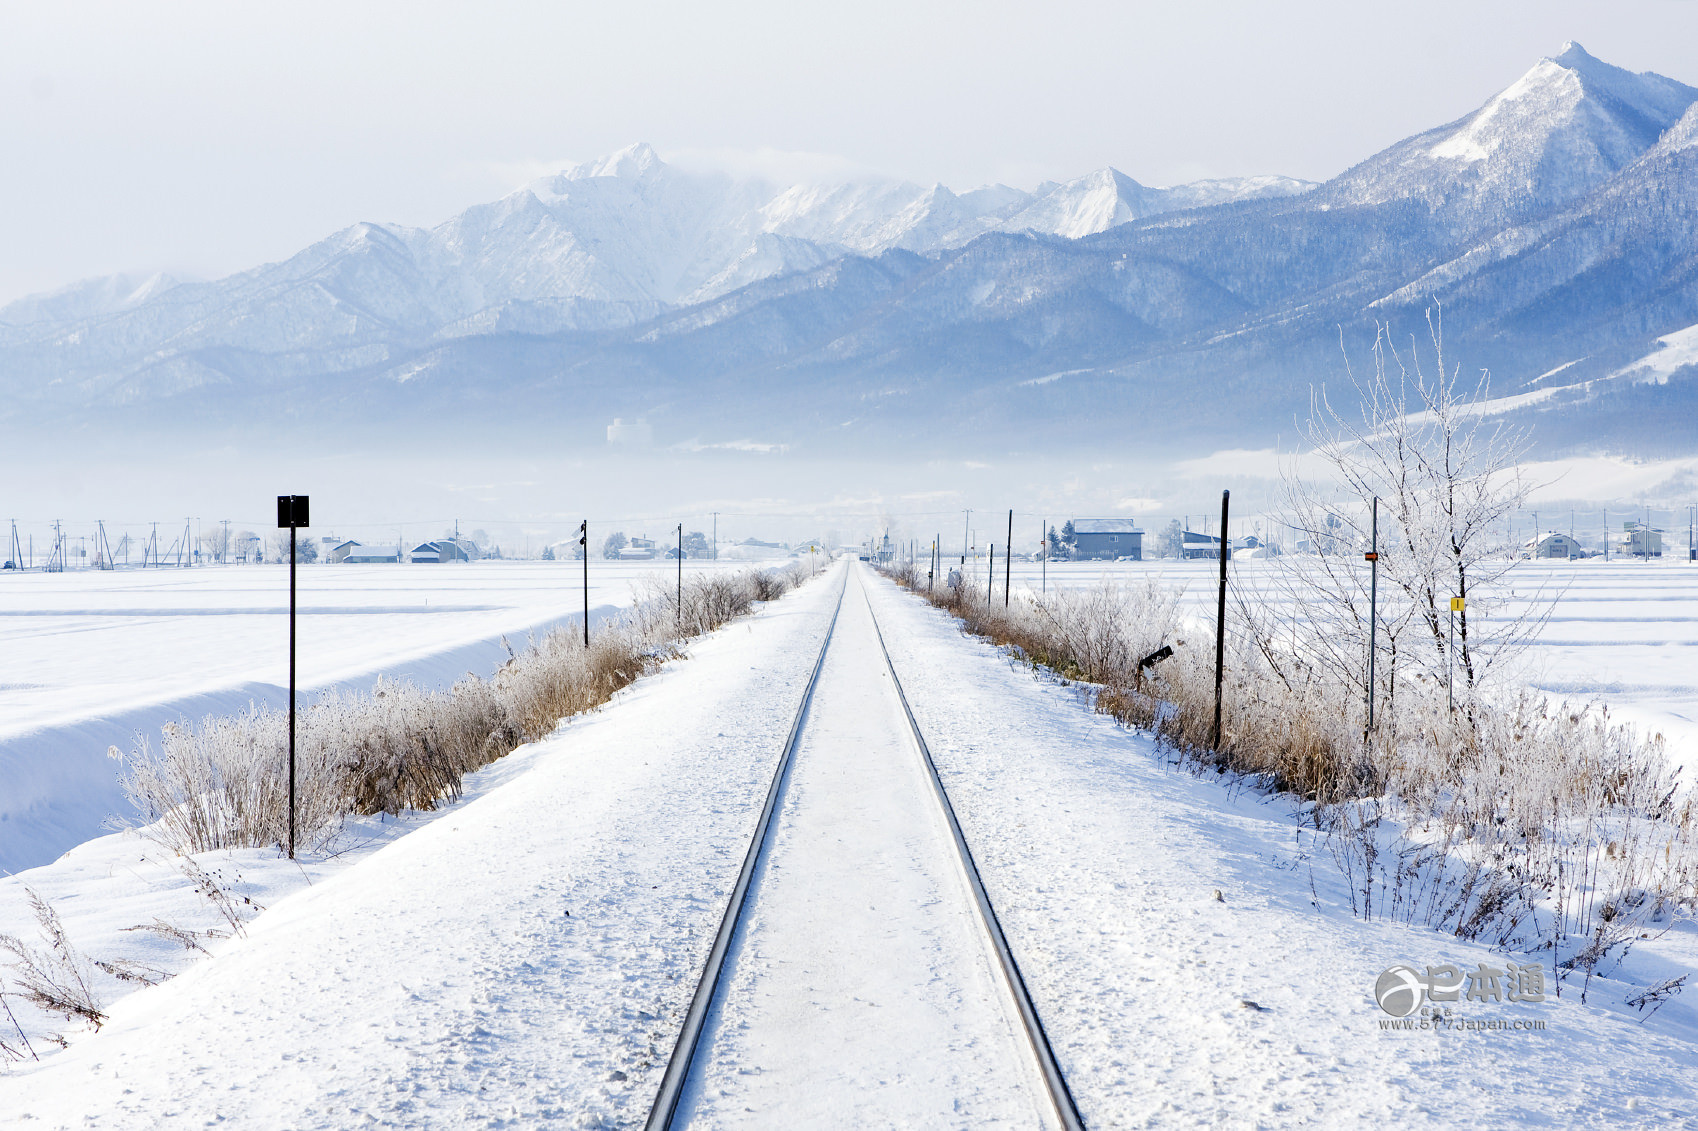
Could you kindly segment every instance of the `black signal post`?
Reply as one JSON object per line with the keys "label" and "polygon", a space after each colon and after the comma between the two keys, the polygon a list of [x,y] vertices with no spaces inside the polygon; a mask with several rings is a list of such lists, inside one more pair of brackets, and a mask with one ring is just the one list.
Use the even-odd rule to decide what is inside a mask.
{"label": "black signal post", "polygon": [[290,531],[289,563],[288,759],[288,825],[287,852],[290,859],[295,857],[296,831],[296,592],[297,530],[309,527],[309,500],[307,496],[277,496],[278,527]]}

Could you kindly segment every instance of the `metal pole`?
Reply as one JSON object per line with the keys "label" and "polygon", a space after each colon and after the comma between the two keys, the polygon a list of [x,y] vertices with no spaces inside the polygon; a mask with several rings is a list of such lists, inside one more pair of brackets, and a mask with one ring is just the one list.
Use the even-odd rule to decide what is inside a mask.
{"label": "metal pole", "polygon": [[989,547],[987,571],[987,608],[991,607],[994,588],[994,542]]}
{"label": "metal pole", "polygon": [[1368,556],[1371,570],[1370,613],[1370,630],[1367,691],[1367,730],[1372,731],[1374,724],[1374,696],[1377,636],[1377,519],[1378,499],[1376,495],[1373,500],[1372,532],[1371,550]]}
{"label": "metal pole", "polygon": [[1447,697],[1449,710],[1454,713],[1454,673],[1455,621],[1455,609],[1453,600],[1449,615],[1449,643],[1447,649]]}
{"label": "metal pole", "polygon": [[1005,545],[1005,609],[1009,606],[1011,590],[1011,564],[1013,512],[1010,508],[1008,524],[1008,539]]}
{"label": "metal pole", "polygon": [[1222,693],[1224,658],[1224,647],[1228,548],[1224,538],[1229,510],[1229,490],[1222,490],[1222,538],[1218,548],[1219,568],[1219,589],[1218,594],[1215,687],[1215,700],[1213,724],[1213,748],[1218,751],[1220,747],[1222,734]]}
{"label": "metal pole", "polygon": [[966,558],[969,542],[970,517],[971,513],[970,508],[964,512],[964,534],[961,564],[965,566],[967,558]]}
{"label": "metal pole", "polygon": [[682,563],[683,559],[682,534],[682,523],[680,522],[677,528],[678,546],[677,597],[677,614],[680,633],[682,633],[683,624],[682,615]]}
{"label": "metal pole", "polygon": [[588,572],[587,519],[581,523],[581,544],[583,555],[583,632],[584,648],[589,649],[589,593]]}
{"label": "metal pole", "polygon": [[292,523],[290,529],[290,558],[289,571],[290,593],[289,622],[289,674],[288,752],[289,756],[288,791],[289,820],[288,829],[288,859],[294,859],[296,840],[296,591],[297,529]]}
{"label": "metal pole", "polygon": [[1047,562],[1049,554],[1049,529],[1046,516],[1043,523],[1043,532],[1041,550],[1041,594],[1047,597]]}

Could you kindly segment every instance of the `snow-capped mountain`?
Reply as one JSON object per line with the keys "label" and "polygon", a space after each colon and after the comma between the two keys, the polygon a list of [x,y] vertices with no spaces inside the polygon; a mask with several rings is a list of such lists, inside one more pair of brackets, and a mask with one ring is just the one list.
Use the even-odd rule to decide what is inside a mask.
{"label": "snow-capped mountain", "polygon": [[1572,41],[1557,55],[1540,61],[1514,83],[1465,118],[1405,140],[1346,172],[1327,186],[1326,200],[1341,204],[1381,204],[1410,198],[1447,211],[1460,223],[1499,227],[1573,202],[1646,152],[1698,98],[1698,90],[1655,74],[1635,74],[1600,61]]}
{"label": "snow-capped mountain", "polygon": [[[100,280],[0,309],[0,411],[16,418],[164,405],[233,422],[262,402],[363,421],[500,415],[539,424],[566,420],[592,437],[614,416],[649,415],[657,436],[695,437],[765,413],[793,447],[876,424],[884,435],[1000,432],[1037,441],[1156,421],[1176,444],[1189,432],[1264,443],[1317,383],[1339,373],[1338,341],[1388,319],[1412,331],[1435,299],[1445,304],[1448,341],[1512,394],[1558,368],[1577,386],[1543,434],[1598,438],[1594,381],[1622,372],[1698,321],[1698,91],[1667,78],[1613,68],[1570,43],[1464,119],[1400,142],[1321,186],[1274,177],[1150,189],[1111,168],[1029,192],[998,185],[965,192],[880,179],[788,186],[676,168],[643,144],[543,179],[428,230],[357,224],[281,262],[212,282]],[[1687,398],[1684,369],[1661,364],[1661,393],[1607,380],[1637,397]]]}
{"label": "snow-capped mountain", "polygon": [[541,334],[615,329],[646,320],[671,307],[709,300],[762,279],[818,267],[847,253],[874,254],[896,247],[926,253],[957,247],[990,230],[1035,231],[1074,237],[1164,210],[1303,191],[1313,186],[1287,178],[1260,178],[1149,190],[1112,169],[1030,193],[998,185],[958,194],[945,187],[884,180],[788,186],[679,169],[642,143],[528,185],[497,201],[473,207],[430,230],[371,223],[353,225],[285,260],[208,283],[114,276],[0,307],[0,353],[13,362],[25,399],[56,380],[108,401],[123,402],[252,379],[257,358],[270,373],[339,372],[389,363],[428,343],[490,333]]}

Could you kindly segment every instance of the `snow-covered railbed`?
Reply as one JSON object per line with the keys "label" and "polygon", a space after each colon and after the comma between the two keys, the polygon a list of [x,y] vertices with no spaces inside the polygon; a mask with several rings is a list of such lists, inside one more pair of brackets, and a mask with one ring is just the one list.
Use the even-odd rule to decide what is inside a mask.
{"label": "snow-covered railbed", "polygon": [[[817,583],[690,646],[690,656],[623,692],[613,704],[475,774],[467,801],[403,823],[415,830],[375,849],[292,866],[268,852],[208,853],[202,863],[260,887],[269,910],[170,982],[119,999],[100,1034],[74,1034],[69,1049],[0,1072],[0,1115],[30,1126],[155,1127],[223,1120],[238,1126],[343,1127],[368,1123],[415,1126],[629,1125],[643,1121],[836,600],[836,585]],[[123,927],[181,911],[186,883],[134,834],[93,841],[51,867],[0,882],[0,930],[29,936],[21,886],[28,881],[58,907],[72,941],[97,960],[139,943]]]}
{"label": "snow-covered railbed", "polygon": [[[1076,690],[1040,678],[986,645],[963,637],[951,618],[886,584],[868,587],[899,673],[1088,1127],[1232,1125],[1654,1125],[1690,1117],[1698,1013],[1678,998],[1647,1019],[1623,1004],[1632,984],[1594,981],[1587,1007],[1572,982],[1557,1001],[1547,955],[1508,955],[1440,933],[1356,919],[1327,848],[1297,827],[1287,798],[1262,796],[1171,768],[1152,740],[1091,712]],[[1452,1016],[1422,1032],[1376,1005],[1375,982],[1393,965],[1497,971],[1543,962],[1544,1003],[1506,1001],[1503,989],[1455,1004]],[[1698,958],[1690,923],[1641,945],[1642,968],[1691,969]]]}
{"label": "snow-covered railbed", "polygon": [[[161,724],[285,702],[287,681],[287,567],[272,565],[9,574],[0,579],[0,874],[43,864],[101,832],[106,820],[131,815],[107,749],[130,746],[139,732],[157,738]],[[437,565],[312,565],[299,568],[298,684],[309,695],[336,687],[367,688],[378,673],[431,688],[446,686],[470,671],[486,676],[509,655],[503,640],[520,649],[528,636],[577,619],[583,607],[581,563],[483,561]],[[651,576],[669,581],[676,562],[590,562],[591,621],[630,607],[636,588]],[[686,571],[747,569],[747,563],[688,562]]]}
{"label": "snow-covered railbed", "polygon": [[820,673],[776,818],[678,1114],[678,1125],[694,1127],[1030,1127],[1046,1125],[1044,1091],[978,920],[972,897],[882,656],[857,568]]}

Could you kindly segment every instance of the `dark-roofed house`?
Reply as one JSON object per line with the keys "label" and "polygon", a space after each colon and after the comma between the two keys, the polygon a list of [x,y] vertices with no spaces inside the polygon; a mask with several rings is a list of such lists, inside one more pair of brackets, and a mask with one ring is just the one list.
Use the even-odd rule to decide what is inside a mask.
{"label": "dark-roofed house", "polygon": [[[1182,557],[1186,559],[1218,559],[1221,553],[1219,536],[1188,530],[1182,531],[1181,549]],[[1227,555],[1230,559],[1231,551],[1229,547]]]}
{"label": "dark-roofed house", "polygon": [[1142,560],[1142,543],[1143,531],[1136,526],[1135,520],[1122,518],[1087,518],[1074,520],[1073,558],[1081,560],[1115,560],[1119,559]]}

